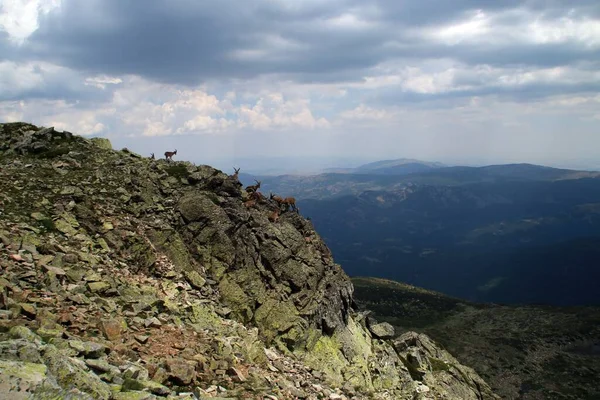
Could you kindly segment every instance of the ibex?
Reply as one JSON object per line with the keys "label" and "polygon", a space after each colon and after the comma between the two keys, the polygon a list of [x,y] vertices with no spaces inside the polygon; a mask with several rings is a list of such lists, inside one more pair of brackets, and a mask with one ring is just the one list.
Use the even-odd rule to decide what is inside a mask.
{"label": "ibex", "polygon": [[166,151],[164,154],[167,161],[170,160],[172,160],[172,156],[177,154],[177,150],[176,148],[174,152]]}
{"label": "ibex", "polygon": [[270,195],[269,198],[277,202],[279,206],[281,206],[283,202],[283,198],[279,197],[281,196],[273,195],[270,191]]}
{"label": "ibex", "polygon": [[238,177],[240,169],[241,168],[237,168],[237,170],[234,166],[234,171],[235,171],[233,175],[232,176],[233,179],[237,180],[239,179]]}
{"label": "ibex", "polygon": [[261,183],[261,181],[255,180],[256,184],[257,185],[250,185],[245,188],[246,192],[253,192],[257,191],[260,187]]}
{"label": "ibex", "polygon": [[280,210],[279,209],[275,209],[268,217],[269,221],[274,222],[274,223],[278,221],[279,217]]}
{"label": "ibex", "polygon": [[261,192],[256,191],[249,193],[249,199],[254,200],[258,202],[264,203],[264,197]]}
{"label": "ibex", "polygon": [[151,153],[151,157],[150,157],[153,161],[155,158],[155,157],[154,153]]}
{"label": "ibex", "polygon": [[291,205],[292,209],[298,212],[298,208],[296,206],[296,201],[294,197],[289,197],[283,198],[279,196],[271,194],[270,192],[270,199],[276,201],[281,208],[283,204],[286,208],[287,211]]}
{"label": "ibex", "polygon": [[296,205],[296,201],[294,197],[287,197],[283,199],[282,204],[284,204],[286,206],[286,210],[288,210],[291,205],[292,210],[298,212],[298,209]]}

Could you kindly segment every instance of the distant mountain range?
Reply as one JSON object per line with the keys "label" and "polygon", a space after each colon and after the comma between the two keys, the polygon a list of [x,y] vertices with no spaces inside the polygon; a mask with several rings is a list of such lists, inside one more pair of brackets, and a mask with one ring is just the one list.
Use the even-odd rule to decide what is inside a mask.
{"label": "distant mountain range", "polygon": [[427,162],[418,160],[401,158],[403,159],[385,160],[365,164],[355,168],[330,168],[323,171],[325,173],[365,174],[384,175],[404,175],[428,171],[434,169],[446,167],[444,164],[435,162]]}
{"label": "distant mountain range", "polygon": [[[600,177],[600,172],[561,169],[528,164],[514,164],[473,167],[458,166],[452,167],[441,167],[439,163],[406,163],[396,160],[399,164],[387,166],[388,161],[367,164],[352,170],[343,169],[344,173],[334,172],[310,175],[255,176],[241,173],[240,178],[244,184],[252,184],[256,178],[262,181],[262,190],[268,193],[269,191],[288,196],[294,196],[299,199],[323,199],[359,194],[365,191],[403,192],[407,186],[418,184],[438,186],[454,186],[467,184],[536,181],[552,181]],[[412,169],[422,169],[418,172],[407,172]]]}
{"label": "distant mountain range", "polygon": [[[442,167],[435,164],[420,172],[393,175],[386,173],[330,173],[311,176],[291,176],[263,177],[261,191],[296,197],[302,214],[310,217],[332,250],[335,257],[349,275],[369,275],[395,279],[474,301],[487,301],[509,303],[541,303],[563,305],[600,304],[600,292],[594,289],[600,279],[600,173],[553,168],[528,164],[497,165],[481,167]],[[385,171],[408,163],[384,161],[357,168]]]}

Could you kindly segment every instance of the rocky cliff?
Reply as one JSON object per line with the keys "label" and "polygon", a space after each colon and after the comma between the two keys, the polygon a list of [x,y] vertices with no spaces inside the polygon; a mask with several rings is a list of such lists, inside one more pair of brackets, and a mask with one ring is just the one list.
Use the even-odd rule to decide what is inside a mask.
{"label": "rocky cliff", "polygon": [[128,150],[114,151],[108,139],[90,139],[24,123],[0,124],[0,394],[5,398],[74,398],[115,399],[179,398],[300,399],[341,398],[410,399],[496,399],[486,382],[423,335],[408,333],[394,339],[393,328],[354,311],[352,284],[308,220],[293,211],[285,211],[274,221],[269,217],[278,204],[265,198],[250,206],[238,180],[209,166],[144,158]]}

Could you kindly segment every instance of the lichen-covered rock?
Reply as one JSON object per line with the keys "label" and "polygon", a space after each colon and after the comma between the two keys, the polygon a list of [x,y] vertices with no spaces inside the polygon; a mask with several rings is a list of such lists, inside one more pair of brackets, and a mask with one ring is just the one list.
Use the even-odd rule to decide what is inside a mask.
{"label": "lichen-covered rock", "polygon": [[406,332],[393,342],[393,346],[414,379],[423,382],[431,391],[453,399],[499,399],[491,390],[487,384],[470,368],[462,365],[446,351],[435,345],[431,339],[425,335],[412,332]]}
{"label": "lichen-covered rock", "polygon": [[105,383],[101,381],[99,377],[94,374],[90,374],[83,368],[81,364],[75,362],[52,345],[48,345],[44,350],[43,359],[49,370],[60,386],[67,388],[75,387],[89,394],[97,399],[108,400],[111,396],[111,391],[109,386]]}
{"label": "lichen-covered rock", "polygon": [[68,342],[70,347],[74,349],[87,358],[99,358],[107,353],[107,347],[101,344],[92,342],[84,342],[77,340],[71,340]]}
{"label": "lichen-covered rock", "polygon": [[90,139],[93,144],[102,149],[108,150],[112,150],[112,145],[109,139],[105,138],[96,137]]}
{"label": "lichen-covered rock", "polygon": [[0,360],[0,398],[7,399],[28,399],[37,391],[43,389],[44,385],[51,386],[47,374],[47,367],[43,364],[32,363],[17,361],[12,361]]}
{"label": "lichen-covered rock", "polygon": [[369,327],[370,332],[376,337],[382,339],[389,339],[393,338],[395,334],[395,330],[393,326],[386,322],[373,325]]}

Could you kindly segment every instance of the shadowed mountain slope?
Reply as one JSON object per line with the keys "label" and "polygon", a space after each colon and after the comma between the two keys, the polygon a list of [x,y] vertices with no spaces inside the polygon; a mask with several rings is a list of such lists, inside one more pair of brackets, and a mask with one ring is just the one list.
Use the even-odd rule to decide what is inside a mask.
{"label": "shadowed mountain slope", "polygon": [[398,331],[414,330],[428,334],[456,356],[462,362],[473,366],[503,399],[522,399],[533,400],[554,399],[591,400],[600,398],[600,384],[597,379],[600,369],[600,308],[590,307],[506,306],[472,303],[402,283],[383,279],[358,277],[352,279],[355,289],[355,298],[359,306],[372,310],[379,321],[386,321],[396,327]]}

